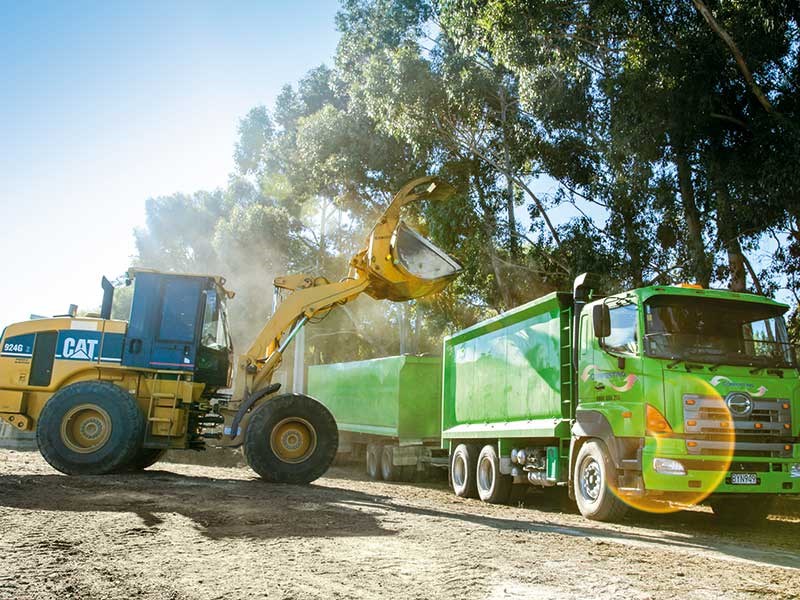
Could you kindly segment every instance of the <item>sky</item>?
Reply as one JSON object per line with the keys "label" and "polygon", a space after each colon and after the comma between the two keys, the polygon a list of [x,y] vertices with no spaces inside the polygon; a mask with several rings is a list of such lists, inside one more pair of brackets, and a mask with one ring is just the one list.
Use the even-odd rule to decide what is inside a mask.
{"label": "sky", "polygon": [[0,327],[30,316],[65,313],[72,302],[84,309],[97,309],[101,300],[100,277],[118,277],[127,269],[135,252],[133,228],[143,225],[146,198],[224,186],[233,167],[233,152],[239,120],[255,105],[272,105],[283,84],[297,82],[309,69],[332,60],[338,38],[334,22],[337,0],[236,2],[145,2],[0,2],[0,232]]}

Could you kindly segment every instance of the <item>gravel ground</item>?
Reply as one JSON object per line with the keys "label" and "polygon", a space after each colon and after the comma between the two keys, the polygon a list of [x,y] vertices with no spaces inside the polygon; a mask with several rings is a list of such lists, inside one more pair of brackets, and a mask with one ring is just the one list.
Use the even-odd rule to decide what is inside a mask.
{"label": "gravel ground", "polygon": [[258,481],[248,469],[161,463],[142,473],[99,477],[69,477],[56,473],[35,453],[0,449],[0,598],[18,600],[61,599],[204,599],[408,598],[553,599],[583,598],[676,599],[800,598],[800,518],[774,517],[758,528],[722,527],[705,508],[671,515],[634,515],[618,526],[586,521],[556,494],[529,493],[514,506],[492,506],[453,497],[443,482],[409,485],[367,481],[356,468],[334,467],[326,477],[309,486],[271,485]]}

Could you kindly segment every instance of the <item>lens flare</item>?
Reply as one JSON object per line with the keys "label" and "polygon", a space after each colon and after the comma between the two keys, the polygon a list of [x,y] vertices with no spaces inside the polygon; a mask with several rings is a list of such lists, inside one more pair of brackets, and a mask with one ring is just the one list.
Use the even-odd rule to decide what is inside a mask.
{"label": "lens flare", "polygon": [[[707,381],[699,377],[686,375],[680,378],[679,388],[672,397],[681,399],[680,415],[672,417],[675,422],[669,422],[655,407],[645,406],[650,443],[645,445],[643,463],[643,478],[670,482],[672,491],[648,490],[644,494],[631,492],[630,488],[618,486],[616,481],[610,482],[612,491],[628,505],[643,512],[663,514],[677,512],[702,503],[723,483],[729,471],[735,447],[735,430],[732,415],[722,395]],[[652,462],[655,458],[673,459],[683,466],[685,474],[654,473]],[[677,468],[672,462],[662,461],[662,466]],[[681,452],[676,452],[676,445],[683,441]],[[675,415],[676,411],[668,411],[668,415]]]}

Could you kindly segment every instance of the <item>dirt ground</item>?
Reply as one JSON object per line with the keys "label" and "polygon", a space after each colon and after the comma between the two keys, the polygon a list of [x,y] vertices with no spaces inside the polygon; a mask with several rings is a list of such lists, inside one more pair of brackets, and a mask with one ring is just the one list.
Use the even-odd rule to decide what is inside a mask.
{"label": "dirt ground", "polygon": [[721,527],[705,509],[665,516],[635,515],[619,526],[588,522],[551,495],[530,493],[516,506],[490,506],[453,497],[443,482],[410,485],[370,482],[354,467],[334,467],[324,479],[305,487],[261,483],[248,469],[160,463],[144,473],[99,477],[67,477],[54,472],[36,453],[0,450],[0,598],[19,600],[58,599],[208,599],[405,598],[556,599],[578,598],[673,599],[800,598],[800,519],[773,517],[759,529]]}

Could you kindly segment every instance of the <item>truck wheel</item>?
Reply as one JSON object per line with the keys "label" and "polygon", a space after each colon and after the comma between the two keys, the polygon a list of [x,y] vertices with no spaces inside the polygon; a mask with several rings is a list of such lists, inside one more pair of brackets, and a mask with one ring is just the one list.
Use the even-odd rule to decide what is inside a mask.
{"label": "truck wheel", "polygon": [[491,445],[485,445],[477,458],[476,477],[476,484],[479,498],[486,503],[501,504],[507,503],[510,497],[513,478],[509,475],[505,475],[500,472],[500,461],[495,447]]}
{"label": "truck wheel", "polygon": [[130,463],[140,449],[145,431],[144,417],[135,399],[132,395],[111,383],[95,381],[70,384],[56,392],[45,404],[38,421],[36,434],[39,450],[47,462],[57,470],[70,475],[100,475],[118,471]]}
{"label": "truck wheel", "polygon": [[278,483],[307,484],[322,476],[327,470],[335,457],[338,446],[338,430],[333,416],[322,404],[310,397],[300,394],[285,394],[267,400],[255,409],[247,425],[243,447],[245,458],[249,466],[265,480]]}
{"label": "truck wheel", "polygon": [[746,525],[754,525],[763,522],[769,515],[774,507],[774,498],[735,498],[715,497],[708,502],[718,520],[724,523]]}
{"label": "truck wheel", "polygon": [[393,464],[394,447],[390,446],[384,446],[381,455],[381,470],[382,478],[386,481],[401,481],[402,467]]}
{"label": "truck wheel", "polygon": [[383,448],[382,446],[375,444],[368,444],[366,451],[366,472],[369,478],[373,480],[378,480],[382,479],[381,466],[381,459]]}
{"label": "truck wheel", "polygon": [[467,498],[478,498],[478,493],[476,484],[477,456],[477,446],[470,444],[459,444],[452,453],[450,464],[450,477],[453,490],[456,496]]}
{"label": "truck wheel", "polygon": [[158,462],[164,455],[166,451],[165,449],[155,448],[140,448],[129,464],[123,466],[123,471],[128,471],[130,472],[143,470]]}
{"label": "truck wheel", "polygon": [[617,472],[603,443],[597,439],[585,442],[581,447],[576,460],[573,479],[574,491],[579,510],[584,517],[592,520],[614,522],[621,520],[627,511],[628,506],[616,496],[609,484]]}

